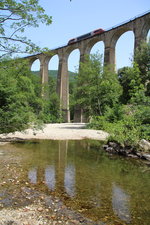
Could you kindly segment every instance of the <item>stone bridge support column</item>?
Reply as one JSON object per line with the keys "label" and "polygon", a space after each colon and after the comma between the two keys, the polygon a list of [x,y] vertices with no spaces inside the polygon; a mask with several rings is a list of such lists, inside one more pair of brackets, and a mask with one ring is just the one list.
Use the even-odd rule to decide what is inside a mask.
{"label": "stone bridge support column", "polygon": [[42,87],[41,94],[43,98],[48,97],[48,92],[47,88],[48,82],[48,61],[45,56],[43,56],[39,58],[40,62],[40,72]]}
{"label": "stone bridge support column", "polygon": [[110,68],[113,70],[115,70],[116,61],[115,52],[115,45],[111,45],[110,43],[105,43],[104,58],[104,65],[110,65]]}
{"label": "stone bridge support column", "polygon": [[147,33],[144,32],[144,28],[143,30],[141,26],[137,26],[137,24],[134,31],[135,36],[134,49],[134,54],[136,50],[136,49],[140,46],[141,42],[146,40]]}
{"label": "stone bridge support column", "polygon": [[64,55],[60,56],[59,57],[59,66],[58,70],[57,87],[57,93],[60,99],[61,109],[63,114],[64,122],[70,122],[70,118],[69,103],[69,83],[68,66],[68,61],[67,63],[68,57]]}
{"label": "stone bridge support column", "polygon": [[48,59],[47,61],[45,57],[42,57],[40,60],[40,70],[41,80],[42,84],[47,84],[48,82]]}

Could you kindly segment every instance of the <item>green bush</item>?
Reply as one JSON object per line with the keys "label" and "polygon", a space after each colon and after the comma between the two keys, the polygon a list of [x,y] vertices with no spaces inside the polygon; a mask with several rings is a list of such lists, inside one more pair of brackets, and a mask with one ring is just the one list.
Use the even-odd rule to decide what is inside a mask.
{"label": "green bush", "polygon": [[138,121],[137,121],[133,115],[127,115],[121,120],[120,120],[113,122],[109,122],[107,117],[103,116],[98,116],[93,118],[89,126],[91,128],[103,130],[109,133],[110,135],[108,139],[111,141],[114,141],[119,143],[124,146],[125,145],[129,146],[130,145],[137,145],[138,142],[140,138],[140,132],[141,134],[140,125]]}
{"label": "green bush", "polygon": [[127,115],[129,116],[125,116],[123,120],[117,122],[112,124],[110,134],[109,140],[112,140],[117,142],[125,146],[137,145],[140,137],[140,127],[138,121],[133,117],[135,116]]}

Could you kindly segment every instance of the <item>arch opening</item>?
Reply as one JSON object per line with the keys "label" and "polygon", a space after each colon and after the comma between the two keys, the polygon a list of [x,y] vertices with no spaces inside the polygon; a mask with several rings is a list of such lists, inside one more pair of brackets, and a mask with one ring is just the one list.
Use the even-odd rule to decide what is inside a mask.
{"label": "arch opening", "polygon": [[74,49],[76,50],[73,50],[70,54],[68,58],[68,71],[75,73],[77,73],[79,68],[79,63],[80,53],[78,49]]}
{"label": "arch opening", "polygon": [[104,45],[103,41],[100,41],[96,43],[96,45],[95,43],[91,49],[90,54],[100,54],[101,56],[101,62],[103,66],[104,62]]}
{"label": "arch opening", "polygon": [[31,67],[31,71],[33,75],[34,82],[37,84],[37,88],[36,89],[37,95],[41,95],[41,80],[40,65],[40,60],[38,59],[36,59],[32,62]]}
{"label": "arch opening", "polygon": [[52,57],[49,62],[48,67],[48,81],[50,94],[55,93],[56,93],[56,87],[57,83],[58,71],[59,60],[58,55],[56,55]]}
{"label": "arch opening", "polygon": [[116,46],[116,68],[117,70],[123,67],[130,66],[131,66],[134,53],[134,35],[133,31],[128,31],[124,33],[123,33],[117,41]]}
{"label": "arch opening", "polygon": [[74,117],[74,106],[73,101],[74,103],[73,95],[75,88],[76,84],[76,80],[75,78],[79,70],[80,53],[81,52],[77,49],[76,49],[74,50],[73,50],[70,54],[68,58],[68,65],[69,81],[69,102],[70,116],[70,120],[73,121]]}
{"label": "arch opening", "polygon": [[32,73],[40,76],[40,60],[39,59],[35,59],[32,64],[31,67],[31,69]]}

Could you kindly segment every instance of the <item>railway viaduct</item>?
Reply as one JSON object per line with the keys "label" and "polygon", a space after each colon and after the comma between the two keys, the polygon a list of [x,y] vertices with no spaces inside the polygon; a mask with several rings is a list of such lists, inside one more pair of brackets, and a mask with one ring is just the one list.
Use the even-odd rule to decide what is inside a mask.
{"label": "railway viaduct", "polygon": [[[103,41],[104,45],[104,64],[110,64],[115,66],[115,47],[118,40],[120,36],[124,33],[128,31],[133,31],[134,35],[134,50],[137,48],[142,40],[146,40],[148,32],[150,28],[150,11],[137,17],[105,31],[104,33],[100,34],[78,41],[78,42],[67,45],[51,50],[47,54],[42,53],[26,57],[29,61],[31,67],[32,63],[39,58],[40,64],[40,70],[41,80],[42,84],[46,84],[48,81],[48,64],[51,59],[54,55],[58,55],[59,61],[57,80],[57,89],[56,91],[59,97],[61,104],[61,108],[63,112],[65,122],[70,122],[69,99],[69,87],[68,64],[68,58],[73,50],[78,49],[80,53],[80,63],[84,60],[85,55],[89,54],[93,46],[99,41]],[[74,122],[83,122],[82,110],[76,109],[74,118]]]}

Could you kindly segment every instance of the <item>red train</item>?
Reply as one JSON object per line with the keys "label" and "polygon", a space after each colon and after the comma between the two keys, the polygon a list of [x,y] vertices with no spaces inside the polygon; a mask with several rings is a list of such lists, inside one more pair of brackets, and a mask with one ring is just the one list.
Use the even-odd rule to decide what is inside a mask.
{"label": "red train", "polygon": [[104,30],[100,28],[101,29],[98,29],[83,35],[76,38],[70,39],[68,43],[69,44],[67,45],[72,44],[76,42],[90,37],[96,35],[100,34],[106,31]]}

